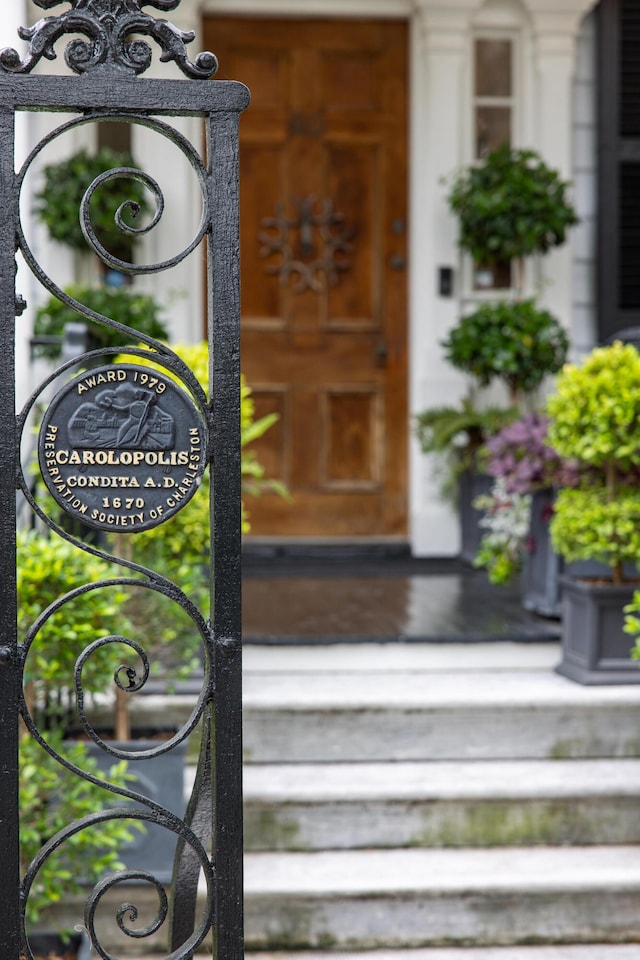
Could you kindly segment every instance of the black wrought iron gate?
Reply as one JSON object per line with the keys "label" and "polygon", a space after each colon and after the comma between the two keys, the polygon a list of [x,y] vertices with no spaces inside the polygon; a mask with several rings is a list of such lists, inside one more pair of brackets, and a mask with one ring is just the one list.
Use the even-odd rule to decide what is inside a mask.
{"label": "black wrought iron gate", "polygon": [[[71,9],[43,19],[21,35],[30,42],[25,59],[9,47],[0,52],[0,538],[2,553],[2,601],[0,605],[0,950],[3,960],[33,957],[23,918],[31,889],[48,857],[86,830],[99,830],[108,819],[137,817],[179,835],[168,905],[161,883],[145,871],[132,868],[105,878],[87,893],[81,924],[90,932],[96,953],[106,958],[114,955],[96,932],[95,919],[106,894],[124,891],[112,923],[144,946],[144,935],[163,926],[172,960],[190,957],[211,934],[214,956],[237,960],[242,952],[241,687],[240,576],[240,422],[237,123],[249,97],[243,84],[210,80],[216,69],[215,56],[205,53],[190,61],[185,46],[194,37],[140,9],[174,10],[181,0],[71,0]],[[70,823],[46,843],[21,877],[19,852],[18,757],[21,724],[53,759],[79,778],[92,778],[61,755],[39,727],[23,688],[25,657],[42,627],[69,602],[110,585],[164,597],[183,608],[202,644],[203,680],[188,721],[169,740],[147,748],[145,758],[166,753],[200,730],[202,738],[194,791],[184,816],[178,816],[133,787],[114,789],[105,775],[96,779],[110,791],[111,801],[79,822]],[[86,191],[79,215],[88,244],[104,263],[125,275],[159,273],[206,245],[210,396],[171,347],[131,330],[77,302],[46,273],[25,237],[20,210],[21,189],[42,148],[63,132],[106,119],[141,125],[178,147],[196,173],[202,196],[202,219],[193,241],[172,260],[136,266],[108,252],[94,232],[90,212],[91,195],[105,180],[129,178],[142,183],[154,200],[155,214],[145,227],[130,226],[121,208],[116,217],[123,232],[161,228],[163,197],[159,184],[140,169],[115,169],[100,176]],[[91,322],[122,330],[142,346],[127,349],[128,363],[119,362],[113,347],[90,350],[78,361],[64,363],[42,382],[22,410],[15,415],[14,329],[25,304],[15,286],[16,250],[45,289]],[[210,472],[211,561],[211,616],[203,616],[178,584],[132,560],[112,545],[123,528],[151,529],[171,520],[200,486],[206,467]],[[51,537],[64,539],[86,555],[117,563],[122,575],[65,593],[41,612],[25,637],[16,635],[16,487],[32,518]],[[142,696],[150,667],[143,644],[99,632],[69,676],[60,677],[60,686],[74,691],[79,724],[100,749],[117,759],[134,755],[107,741],[95,727],[84,702],[82,672],[86,661],[98,648],[117,643],[131,652],[134,661],[117,669],[111,691]],[[42,111],[73,114],[33,149],[20,171],[14,169],[15,112]],[[21,463],[20,448],[36,409],[43,408],[36,458],[50,499],[35,495],[29,466]],[[157,916],[141,930],[133,925],[138,884],[151,888],[159,904]],[[145,36],[159,44],[162,61],[174,61],[185,76],[164,80],[140,77],[151,62],[152,49]],[[31,72],[64,36],[66,63],[74,74],[57,77]],[[186,140],[168,118],[202,117],[206,137],[203,150]],[[97,545],[74,534],[64,519],[70,516],[102,533]],[[135,496],[126,497],[113,487],[132,480]],[[34,0],[44,10],[57,7],[61,0]],[[121,803],[119,798],[136,803],[137,813]],[[155,371],[147,364],[151,350]]]}

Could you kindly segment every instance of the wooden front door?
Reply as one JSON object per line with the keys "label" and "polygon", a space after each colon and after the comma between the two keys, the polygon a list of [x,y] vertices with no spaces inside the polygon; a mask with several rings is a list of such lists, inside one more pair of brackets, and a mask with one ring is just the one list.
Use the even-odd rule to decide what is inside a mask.
{"label": "wooden front door", "polygon": [[220,60],[219,78],[240,79],[250,87],[253,101],[241,121],[242,368],[255,394],[258,415],[277,410],[280,421],[255,447],[270,476],[282,478],[293,496],[290,503],[271,493],[248,501],[253,534],[289,537],[345,537],[405,535],[407,487],[406,247],[407,27],[400,22],[206,18],[204,43]]}

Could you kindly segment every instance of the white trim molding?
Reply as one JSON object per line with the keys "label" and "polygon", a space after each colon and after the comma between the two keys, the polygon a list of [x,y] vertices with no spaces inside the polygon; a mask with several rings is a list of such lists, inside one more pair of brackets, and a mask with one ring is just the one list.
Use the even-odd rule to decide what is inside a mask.
{"label": "white trim molding", "polygon": [[407,18],[412,14],[415,4],[414,0],[201,0],[200,7],[202,15],[243,15],[273,17],[308,17],[339,18],[362,17],[381,19],[390,19]]}

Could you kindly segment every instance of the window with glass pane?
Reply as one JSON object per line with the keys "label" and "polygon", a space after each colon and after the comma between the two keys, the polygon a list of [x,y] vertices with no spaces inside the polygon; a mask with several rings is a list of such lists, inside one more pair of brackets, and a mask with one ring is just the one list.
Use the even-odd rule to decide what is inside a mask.
{"label": "window with glass pane", "polygon": [[[474,45],[474,134],[475,156],[480,159],[504,143],[510,144],[512,140],[513,98],[513,45],[510,39],[477,38]],[[476,264],[474,270],[474,289],[481,290],[502,289],[511,287],[511,266],[508,261],[489,265]]]}

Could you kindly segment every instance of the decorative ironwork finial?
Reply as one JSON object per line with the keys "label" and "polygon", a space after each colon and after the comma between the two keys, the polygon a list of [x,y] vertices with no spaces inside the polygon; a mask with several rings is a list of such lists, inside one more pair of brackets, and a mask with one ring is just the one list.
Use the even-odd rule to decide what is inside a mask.
{"label": "decorative ironwork finial", "polygon": [[[166,20],[156,18],[142,11],[142,7],[153,7],[163,12],[175,10],[182,0],[68,0],[72,7],[59,15],[41,18],[32,28],[21,27],[18,32],[21,39],[30,41],[28,53],[22,61],[16,49],[6,48],[0,51],[0,71],[21,74],[29,73],[42,58],[55,59],[54,43],[65,34],[81,34],[89,39],[75,38],[69,42],[65,50],[65,61],[74,72],[80,74],[102,65],[110,65],[128,73],[141,74],[151,65],[152,49],[139,35],[147,36],[155,40],[162,49],[161,62],[175,61],[185,75],[192,78],[209,79],[217,71],[217,58],[210,52],[200,53],[192,63],[187,56],[186,47],[195,37],[194,32],[181,30]],[[46,10],[57,7],[64,0],[33,0],[37,5]]]}

